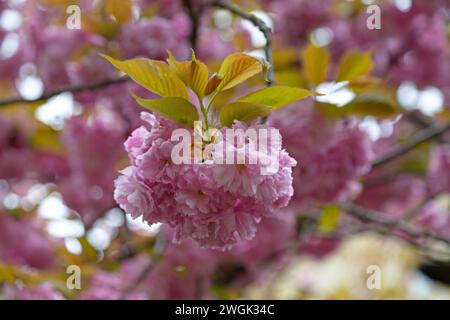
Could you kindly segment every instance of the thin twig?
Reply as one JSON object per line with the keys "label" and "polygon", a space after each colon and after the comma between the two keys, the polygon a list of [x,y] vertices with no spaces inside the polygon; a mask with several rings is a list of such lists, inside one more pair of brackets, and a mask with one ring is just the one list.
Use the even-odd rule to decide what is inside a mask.
{"label": "thin twig", "polygon": [[266,78],[266,82],[267,86],[272,86],[274,79],[274,73],[272,51],[272,31],[263,20],[252,14],[244,11],[236,5],[229,2],[220,0],[210,2],[210,5],[227,10],[235,14],[243,19],[250,21],[254,25],[262,32],[265,38],[266,42],[264,48],[265,58],[268,64]]}
{"label": "thin twig", "polygon": [[190,37],[190,43],[191,47],[195,52],[197,48],[199,35],[200,19],[203,9],[203,5],[200,1],[194,5],[192,0],[182,0],[183,7],[184,7],[187,13],[192,24],[191,32]]}
{"label": "thin twig", "polygon": [[412,138],[397,148],[387,153],[374,161],[372,165],[375,167],[383,165],[407,153],[415,148],[422,143],[433,139],[440,136],[446,132],[450,129],[450,122],[443,124],[435,124],[431,125],[415,134]]}
{"label": "thin twig", "polygon": [[347,213],[359,219],[359,220],[366,221],[404,232],[409,235],[414,237],[431,239],[445,243],[450,247],[450,239],[441,236],[427,230],[421,229],[411,225],[402,220],[396,219],[388,218],[380,212],[374,210],[363,208],[354,204],[350,203],[344,203],[340,204],[341,208]]}
{"label": "thin twig", "polygon": [[[406,114],[406,118],[412,122],[413,123],[417,125],[422,129],[426,128],[433,124],[434,121],[430,118],[426,117],[423,113],[418,110],[413,110],[413,111]],[[440,136],[438,136],[435,138],[437,142],[442,143],[449,143],[450,141],[444,137]]]}
{"label": "thin twig", "polygon": [[67,92],[77,93],[77,92],[97,90],[108,86],[122,83],[127,81],[130,79],[127,75],[116,79],[109,80],[88,84],[72,85],[59,89],[54,90],[43,94],[39,97],[34,99],[25,99],[22,97],[15,97],[0,99],[0,106],[5,106],[18,103],[31,103],[49,99],[62,93]]}
{"label": "thin twig", "polygon": [[154,264],[150,259],[145,266],[140,272],[136,278],[124,289],[120,296],[120,300],[124,300],[127,299],[128,294],[132,292],[144,281],[151,270],[153,268]]}

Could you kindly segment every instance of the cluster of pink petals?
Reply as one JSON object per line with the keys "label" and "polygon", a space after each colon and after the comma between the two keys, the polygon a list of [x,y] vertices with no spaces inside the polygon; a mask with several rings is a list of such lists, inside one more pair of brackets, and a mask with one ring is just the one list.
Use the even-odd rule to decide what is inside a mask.
{"label": "cluster of pink petals", "polygon": [[428,168],[427,178],[427,182],[429,190],[433,194],[444,192],[450,193],[450,147],[446,145],[441,145],[434,147],[431,151]]}
{"label": "cluster of pink petals", "polygon": [[34,150],[30,147],[29,140],[31,139],[29,126],[23,121],[9,118],[0,113],[0,179],[10,180],[12,182],[18,181],[25,178],[34,179],[38,179],[46,181],[53,180],[56,174],[65,173],[65,163],[63,157],[44,151]]}
{"label": "cluster of pink petals", "polygon": [[295,203],[306,206],[316,203],[322,203],[345,200],[359,190],[358,178],[370,170],[370,164],[373,159],[372,143],[368,135],[359,128],[355,122],[350,119],[346,119],[335,121],[324,118],[319,112],[315,111],[311,100],[305,100],[287,108],[282,109],[271,115],[268,122],[275,127],[279,128],[284,140],[284,145],[289,153],[301,164],[295,168],[293,173],[295,193],[294,197]]}
{"label": "cluster of pink petals", "polygon": [[18,265],[31,267],[39,269],[47,269],[52,267],[55,263],[55,259],[54,254],[50,240],[39,229],[39,225],[37,220],[30,218],[17,218],[0,211],[0,260]]}
{"label": "cluster of pink petals", "polygon": [[60,293],[56,291],[50,283],[43,283],[33,287],[23,287],[8,285],[5,288],[4,293],[8,300],[64,300],[64,297]]}
{"label": "cluster of pink petals", "polygon": [[449,9],[449,3],[444,1],[437,0],[433,1],[412,1],[409,9],[405,11],[400,10],[393,2],[385,2],[381,7],[382,16],[381,29],[377,30],[370,30],[366,27],[367,17],[365,10],[351,20],[345,19],[334,19],[326,26],[333,31],[333,39],[331,43],[331,50],[337,58],[349,48],[359,48],[363,50],[374,49],[375,73],[381,76],[388,76],[390,81],[397,84],[407,80],[413,82],[419,87],[423,87],[433,85],[444,91],[448,99],[450,94],[449,75],[450,65],[447,50],[449,43],[446,31],[446,15],[445,8]]}
{"label": "cluster of pink petals", "polygon": [[70,78],[71,66],[67,62],[76,54],[76,50],[81,43],[97,46],[103,45],[103,38],[97,35],[92,34],[82,30],[72,30],[68,31],[66,27],[56,27],[46,28],[43,21],[41,21],[40,13],[33,13],[33,17],[24,30],[22,46],[24,51],[27,52],[26,62],[32,62],[37,68],[37,74],[43,82],[46,89],[49,90],[70,84]]}
{"label": "cluster of pink petals", "polygon": [[304,44],[308,39],[309,33],[315,29],[325,24],[332,18],[331,11],[331,0],[318,0],[314,1],[304,0],[285,0],[283,1],[267,1],[267,9],[274,15],[275,21],[275,31],[284,37],[286,41],[289,45],[296,44]]}
{"label": "cluster of pink petals", "polygon": [[427,229],[446,238],[450,239],[450,212],[449,208],[441,208],[437,203],[431,202],[427,204],[416,218],[416,222],[419,226]]}
{"label": "cluster of pink petals", "polygon": [[169,18],[171,19],[157,16],[150,19],[143,19],[136,23],[130,22],[123,25],[118,36],[119,47],[122,54],[123,58],[134,58],[138,56],[150,57],[153,59],[159,59],[164,60],[167,56],[167,50],[170,50],[176,57],[183,58],[187,57],[189,53],[189,47],[187,41],[190,29],[190,20],[184,13],[179,13]]}
{"label": "cluster of pink petals", "polygon": [[[192,238],[205,247],[221,249],[229,249],[240,239],[250,240],[254,237],[259,223],[264,217],[271,216],[279,209],[287,205],[293,193],[291,171],[296,162],[283,150],[272,151],[278,156],[270,158],[264,166],[278,165],[278,171],[271,175],[262,175],[263,164],[259,161],[255,164],[236,165],[230,164],[219,165],[212,163],[174,165],[171,159],[172,148],[178,143],[170,140],[173,130],[177,128],[176,124],[164,119],[158,119],[148,113],[142,113],[142,119],[147,122],[148,127],[143,126],[135,130],[125,144],[132,165],[122,171],[122,175],[116,180],[115,199],[122,209],[135,218],[142,216],[146,222],[150,224],[159,222],[166,223],[175,228],[174,241],[179,242],[185,238]],[[251,142],[239,148],[225,139],[220,143],[215,144],[213,148],[227,148],[236,153],[244,152]],[[234,126],[243,127],[238,122]],[[270,146],[278,145],[274,141]],[[261,154],[265,151],[255,151]]]}
{"label": "cluster of pink petals", "polygon": [[364,189],[363,193],[359,195],[356,201],[361,206],[382,212],[392,217],[398,217],[420,204],[426,197],[426,186],[422,179],[404,174],[406,175],[400,175],[389,181],[383,181],[383,183],[372,185],[374,186],[367,185]]}
{"label": "cluster of pink petals", "polygon": [[62,140],[67,149],[67,158],[70,174],[59,179],[60,190],[67,205],[79,213],[84,223],[89,226],[109,209],[114,207],[113,192],[114,178],[117,162],[123,154],[121,146],[123,142],[123,131],[117,127],[117,122],[107,121],[105,115],[97,115],[92,118],[73,117],[66,122],[62,136]]}
{"label": "cluster of pink petals", "polygon": [[[210,277],[218,258],[217,252],[203,249],[194,240],[187,240],[180,244],[174,244],[164,238],[171,237],[172,230],[165,228],[157,238],[163,241],[163,251],[158,258],[152,258],[146,255],[139,255],[125,261],[117,272],[106,272],[102,271],[96,272],[90,281],[89,287],[79,298],[85,300],[93,300],[139,299],[189,299],[204,298],[200,296],[210,284]],[[139,276],[145,272],[145,277]]]}

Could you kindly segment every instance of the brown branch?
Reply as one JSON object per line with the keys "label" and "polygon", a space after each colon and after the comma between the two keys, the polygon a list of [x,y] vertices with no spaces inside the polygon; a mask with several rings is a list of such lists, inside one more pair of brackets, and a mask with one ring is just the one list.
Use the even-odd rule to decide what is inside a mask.
{"label": "brown branch", "polygon": [[416,148],[416,147],[424,142],[428,141],[440,136],[446,132],[450,129],[450,122],[443,124],[433,124],[422,130],[418,132],[409,140],[395,149],[389,152],[377,159],[372,163],[373,167],[381,166],[403,155]]}
{"label": "brown branch", "polygon": [[187,13],[192,24],[192,27],[190,37],[190,42],[191,48],[195,51],[196,51],[198,43],[199,33],[200,22],[200,18],[204,8],[202,3],[198,2],[197,4],[193,4],[191,0],[182,0],[183,7],[184,7]]}
{"label": "brown branch", "polygon": [[145,266],[139,273],[137,277],[124,289],[120,296],[119,300],[123,300],[127,299],[128,294],[129,294],[135,290],[146,278],[149,273],[152,269],[154,265],[154,263],[150,259]]}
{"label": "brown branch", "polygon": [[341,208],[347,213],[357,218],[362,221],[370,222],[375,224],[383,226],[391,230],[393,229],[398,230],[404,232],[409,235],[417,238],[430,239],[442,242],[450,246],[450,239],[441,236],[427,230],[421,229],[414,226],[402,220],[389,218],[382,213],[374,210],[363,208],[354,204],[350,203],[344,203],[340,204]]}
{"label": "brown branch", "polygon": [[62,93],[66,92],[70,92],[75,93],[85,91],[89,91],[101,89],[111,85],[120,84],[126,82],[131,78],[124,76],[116,79],[107,80],[95,83],[87,84],[76,85],[72,85],[59,89],[54,90],[43,94],[39,97],[34,99],[25,99],[22,97],[15,97],[0,99],[0,107],[19,103],[31,103],[49,99]]}

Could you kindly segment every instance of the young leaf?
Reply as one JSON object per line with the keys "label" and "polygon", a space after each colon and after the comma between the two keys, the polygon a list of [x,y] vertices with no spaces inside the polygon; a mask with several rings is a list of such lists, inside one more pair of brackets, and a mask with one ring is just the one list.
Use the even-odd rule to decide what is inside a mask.
{"label": "young leaf", "polygon": [[216,89],[223,79],[223,76],[220,75],[216,73],[212,75],[208,81],[207,85],[205,89],[204,94],[206,96],[210,95],[213,91],[217,90]]}
{"label": "young leaf", "polygon": [[207,66],[203,63],[196,59],[194,51],[192,51],[192,61],[176,61],[170,51],[168,51],[169,57],[168,62],[170,67],[172,67],[175,72],[184,83],[190,87],[196,93],[199,98],[203,97],[206,87],[208,83],[208,71]]}
{"label": "young leaf", "polygon": [[307,47],[302,51],[301,56],[305,76],[308,82],[309,83],[315,86],[325,81],[327,76],[331,60],[329,50],[325,47],[316,47],[313,43],[309,43]]}
{"label": "young leaf", "polygon": [[218,73],[218,74],[224,77],[218,86],[217,90],[221,91],[229,89],[251,77],[263,71],[263,66],[261,62],[257,59],[246,54],[240,53],[235,53],[226,57],[221,66]]}
{"label": "young leaf", "polygon": [[306,98],[313,93],[304,89],[286,86],[273,86],[256,91],[244,97],[239,99],[238,101],[242,101],[255,103],[262,104],[269,106],[274,110],[278,109],[287,105],[295,101]]}
{"label": "young leaf", "polygon": [[332,231],[338,226],[341,215],[341,210],[339,207],[335,206],[328,206],[323,209],[323,210],[318,223],[319,224],[319,228],[323,233],[328,234]]}
{"label": "young leaf", "polygon": [[396,101],[394,97],[392,97],[390,93],[380,90],[376,91],[370,91],[359,94],[357,97],[347,104],[343,106],[349,114],[356,115],[369,115],[374,116],[380,118],[388,118],[394,116],[398,111],[398,106]]}
{"label": "young leaf", "polygon": [[352,51],[346,52],[342,58],[341,58],[337,72],[336,79],[337,82],[344,81],[354,81],[359,77],[364,75],[368,73],[372,70],[373,66],[371,56],[371,52],[364,52],[353,50]]}
{"label": "young leaf", "polygon": [[105,11],[116,19],[117,22],[122,23],[123,23],[131,19],[132,15],[132,4],[133,6],[132,0],[107,0],[105,3]]}
{"label": "young leaf", "polygon": [[113,64],[116,68],[129,75],[134,81],[155,94],[165,97],[178,97],[188,99],[188,93],[184,84],[177,76],[171,68],[164,62],[155,60],[140,58],[121,61],[110,57],[106,55],[100,54],[106,59]]}
{"label": "young leaf", "polygon": [[263,117],[268,115],[271,111],[270,107],[265,105],[255,103],[238,101],[224,106],[221,111],[219,116],[220,122],[223,126],[231,127],[235,119],[241,121],[248,123],[254,120],[259,117]]}
{"label": "young leaf", "polygon": [[160,114],[173,121],[192,128],[195,121],[199,120],[199,116],[196,107],[187,100],[179,97],[170,97],[159,99],[143,99],[139,97],[132,93],[133,96],[139,105],[156,112]]}

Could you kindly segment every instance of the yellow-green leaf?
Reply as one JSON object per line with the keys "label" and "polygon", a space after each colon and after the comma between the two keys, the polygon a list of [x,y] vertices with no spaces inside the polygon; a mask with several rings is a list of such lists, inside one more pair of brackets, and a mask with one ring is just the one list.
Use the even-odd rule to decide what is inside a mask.
{"label": "yellow-green leaf", "polygon": [[366,93],[359,94],[354,100],[347,104],[342,107],[350,115],[360,115],[364,116],[369,115],[374,116],[380,118],[386,118],[394,116],[398,111],[397,104],[394,99],[388,96],[375,93],[376,92],[370,92]]}
{"label": "yellow-green leaf", "polygon": [[198,112],[195,106],[187,100],[182,98],[176,97],[170,97],[159,99],[143,99],[133,94],[134,99],[135,98],[139,105],[156,112],[171,120],[175,122],[192,128],[195,121],[199,120]]}
{"label": "yellow-green leaf", "polygon": [[398,111],[398,107],[394,100],[389,97],[372,93],[364,93],[359,95],[349,103],[343,106],[339,107],[335,105],[327,103],[317,103],[316,107],[324,116],[334,118],[334,117],[355,116],[373,116],[379,118],[388,118],[394,116]]}
{"label": "yellow-green leaf", "polygon": [[239,102],[239,101],[224,106],[220,113],[220,123],[224,126],[231,127],[234,121],[237,120],[248,123],[260,117],[267,116],[271,111],[270,107],[262,104],[253,103],[249,102]]}
{"label": "yellow-green leaf", "polygon": [[335,206],[328,206],[323,209],[322,214],[320,218],[318,223],[319,225],[319,229],[324,233],[329,233],[334,230],[337,226],[338,225],[341,214],[341,210],[339,207]]}
{"label": "yellow-green leaf", "polygon": [[302,51],[301,55],[302,63],[304,70],[305,77],[309,83],[315,86],[325,81],[327,76],[330,65],[331,60],[330,55],[328,48],[324,47],[318,47],[310,42],[306,48]]}
{"label": "yellow-green leaf", "polygon": [[192,88],[199,98],[203,97],[206,87],[208,83],[208,70],[207,66],[203,63],[196,59],[194,51],[192,51],[192,61],[176,61],[170,51],[168,51],[169,57],[168,62],[175,72],[184,83]]}
{"label": "yellow-green leaf", "polygon": [[173,70],[169,66],[169,65],[162,61],[140,58],[120,61],[103,54],[100,54],[106,59],[113,64],[116,68],[129,75],[134,81],[155,94],[165,97],[178,97],[188,99],[188,92],[182,80],[180,80]]}
{"label": "yellow-green leaf", "polygon": [[263,71],[263,64],[257,59],[246,54],[240,53],[235,53],[226,57],[221,66],[218,73],[218,74],[224,77],[218,86],[217,90],[221,91],[229,89],[244,81],[253,76]]}
{"label": "yellow-green leaf", "polygon": [[244,97],[239,99],[238,101],[242,101],[255,103],[262,104],[269,106],[274,110],[278,109],[298,100],[306,98],[312,94],[310,91],[304,89],[286,86],[273,86],[256,91]]}
{"label": "yellow-green leaf", "polygon": [[345,53],[341,59],[338,68],[336,77],[336,81],[351,81],[355,80],[359,77],[365,75],[371,71],[373,67],[373,64],[371,56],[371,52],[363,52],[355,50],[352,50]]}
{"label": "yellow-green leaf", "polygon": [[132,4],[133,6],[132,0],[107,0],[105,4],[105,11],[116,19],[117,22],[122,23],[123,23],[129,20],[132,16]]}
{"label": "yellow-green leaf", "polygon": [[204,95],[207,96],[214,92],[223,79],[223,76],[220,75],[216,73],[217,74],[213,74],[208,81],[207,85],[204,92]]}

